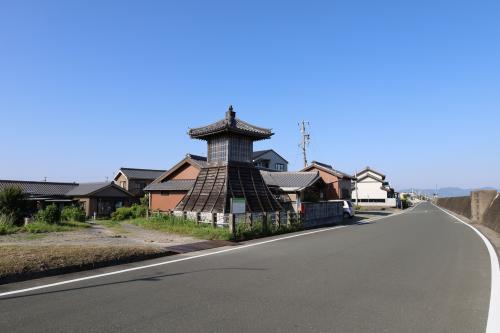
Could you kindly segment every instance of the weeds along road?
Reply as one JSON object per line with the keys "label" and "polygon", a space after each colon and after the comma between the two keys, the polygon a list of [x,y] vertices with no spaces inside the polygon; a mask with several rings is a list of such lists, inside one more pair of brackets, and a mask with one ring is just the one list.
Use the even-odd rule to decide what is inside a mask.
{"label": "weeds along road", "polygon": [[487,323],[490,295],[490,258],[484,243],[475,232],[430,204],[425,203],[407,213],[382,219],[369,224],[354,225],[336,229],[318,230],[314,233],[159,266],[0,298],[0,331],[7,332],[323,332],[485,332]]}

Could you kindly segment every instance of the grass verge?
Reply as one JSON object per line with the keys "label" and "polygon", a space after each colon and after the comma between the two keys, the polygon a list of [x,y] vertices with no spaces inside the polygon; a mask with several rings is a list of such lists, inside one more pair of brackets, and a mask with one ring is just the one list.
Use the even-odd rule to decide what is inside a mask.
{"label": "grass verge", "polygon": [[35,246],[27,245],[5,245],[0,247],[0,280],[0,284],[40,277],[84,270],[147,259],[163,256],[169,253],[164,250],[151,247],[139,246],[87,246],[65,245],[39,245]]}
{"label": "grass verge", "polygon": [[31,223],[21,228],[21,231],[23,231],[34,234],[43,233],[58,232],[73,231],[73,230],[89,228],[90,227],[89,223],[68,221],[69,222],[62,222],[58,224],[50,224],[42,222],[37,222]]}
{"label": "grass verge", "polygon": [[0,235],[6,235],[18,233],[28,233],[35,234],[55,232],[73,231],[74,230],[89,228],[90,227],[89,223],[68,221],[69,222],[63,222],[56,224],[50,224],[43,222],[34,222],[22,227],[14,226],[10,225],[0,224]]}
{"label": "grass verge", "polygon": [[231,240],[232,236],[227,228],[214,228],[213,226],[206,224],[196,224],[196,222],[171,216],[156,216],[148,219],[144,218],[140,218],[128,221],[129,223],[147,229],[191,236],[202,239],[213,240]]}

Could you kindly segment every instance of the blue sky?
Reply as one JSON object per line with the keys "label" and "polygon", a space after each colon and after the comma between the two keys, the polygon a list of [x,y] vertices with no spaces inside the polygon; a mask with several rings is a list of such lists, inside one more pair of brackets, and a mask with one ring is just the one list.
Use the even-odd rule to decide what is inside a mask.
{"label": "blue sky", "polygon": [[311,122],[310,159],[331,163],[338,169],[351,173],[368,165],[385,173],[396,188],[447,186],[473,187],[500,186],[500,11],[499,1],[134,1],[4,1],[0,2],[0,129],[0,178],[63,181],[96,181],[111,177],[118,167],[169,168],[187,153],[206,154],[203,142],[190,140],[186,133],[188,128],[206,124],[223,117],[228,105],[232,103],[241,119],[275,130],[276,134],[271,140],[258,143],[256,149],[272,147],[289,159],[292,171],[301,167],[298,122],[303,119]]}

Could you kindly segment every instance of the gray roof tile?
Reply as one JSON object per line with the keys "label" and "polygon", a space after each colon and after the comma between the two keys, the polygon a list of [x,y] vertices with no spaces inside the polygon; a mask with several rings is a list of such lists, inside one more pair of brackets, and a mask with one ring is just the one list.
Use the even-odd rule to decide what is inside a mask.
{"label": "gray roof tile", "polygon": [[225,118],[209,125],[197,128],[189,129],[189,135],[193,138],[202,139],[213,135],[223,133],[225,132],[242,134],[254,138],[255,140],[266,139],[273,135],[272,130],[259,127],[250,124],[235,117],[235,113],[231,106],[226,114]]}
{"label": "gray roof tile", "polygon": [[191,190],[194,185],[195,181],[194,179],[192,180],[171,180],[166,182],[155,184],[151,184],[147,186],[144,190],[147,191],[187,191]]}
{"label": "gray roof tile", "polygon": [[0,180],[0,190],[10,187],[18,187],[22,189],[24,193],[25,193],[32,197],[51,196],[65,196],[68,192],[77,187],[78,187],[78,183],[70,183],[48,182],[28,181],[6,180]]}
{"label": "gray roof tile", "polygon": [[319,172],[278,172],[260,171],[263,177],[265,182],[269,186],[276,186],[282,188],[290,188],[299,189],[306,188],[316,183],[320,179]]}
{"label": "gray roof tile", "polygon": [[129,180],[132,179],[142,179],[153,180],[157,178],[165,172],[166,170],[143,169],[131,168],[120,168],[119,172],[123,173]]}

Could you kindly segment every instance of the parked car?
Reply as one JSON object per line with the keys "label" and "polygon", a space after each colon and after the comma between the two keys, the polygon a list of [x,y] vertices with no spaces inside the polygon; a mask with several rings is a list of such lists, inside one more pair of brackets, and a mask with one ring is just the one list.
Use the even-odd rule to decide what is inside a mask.
{"label": "parked car", "polygon": [[355,208],[350,200],[333,200],[331,201],[339,202],[343,203],[343,215],[344,219],[351,218],[353,218],[355,215]]}
{"label": "parked car", "polygon": [[344,211],[344,218],[353,218],[355,215],[355,208],[350,200],[345,200],[343,201],[344,205],[343,207]]}

